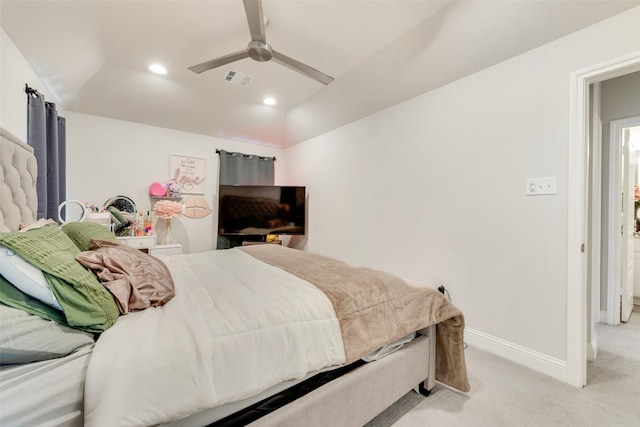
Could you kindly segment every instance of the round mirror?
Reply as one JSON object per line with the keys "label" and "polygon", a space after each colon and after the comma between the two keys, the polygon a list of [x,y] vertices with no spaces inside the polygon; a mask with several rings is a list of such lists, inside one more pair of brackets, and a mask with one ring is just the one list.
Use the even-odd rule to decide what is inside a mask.
{"label": "round mirror", "polygon": [[78,222],[82,221],[86,218],[87,212],[85,206],[80,201],[74,200],[68,200],[61,203],[58,207],[58,215],[59,221],[62,225],[68,222]]}
{"label": "round mirror", "polygon": [[127,212],[133,214],[135,214],[137,210],[136,206],[132,199],[126,196],[118,195],[107,200],[104,205],[105,209],[112,206],[122,212]]}

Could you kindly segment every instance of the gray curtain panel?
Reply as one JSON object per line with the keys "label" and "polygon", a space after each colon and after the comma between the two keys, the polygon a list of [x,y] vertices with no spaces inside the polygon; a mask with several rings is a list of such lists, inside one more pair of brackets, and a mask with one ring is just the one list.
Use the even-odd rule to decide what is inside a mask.
{"label": "gray curtain panel", "polygon": [[66,120],[64,117],[58,116],[57,120],[58,140],[58,173],[59,195],[59,203],[67,199],[66,194]]}
{"label": "gray curtain panel", "polygon": [[27,143],[33,147],[38,166],[37,188],[38,206],[37,218],[50,218],[58,220],[58,206],[66,197],[66,126],[65,119],[58,116],[55,104],[50,102],[46,102],[43,95],[35,91],[28,91]]}
{"label": "gray curtain panel", "polygon": [[230,152],[219,150],[218,153],[220,158],[219,181],[219,185],[274,185],[274,158]]}

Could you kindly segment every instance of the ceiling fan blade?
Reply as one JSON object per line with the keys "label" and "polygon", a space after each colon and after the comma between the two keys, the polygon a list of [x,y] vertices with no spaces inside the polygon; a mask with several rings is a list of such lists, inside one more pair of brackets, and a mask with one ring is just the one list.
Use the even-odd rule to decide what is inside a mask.
{"label": "ceiling fan blade", "polygon": [[262,8],[262,0],[244,0],[244,5],[252,41],[259,41],[263,43],[266,43],[264,20]]}
{"label": "ceiling fan blade", "polygon": [[334,78],[319,71],[318,70],[300,62],[281,53],[274,50],[272,52],[273,56],[272,59],[276,62],[315,80],[326,85],[330,84],[334,79]]}
{"label": "ceiling fan blade", "polygon": [[249,55],[246,49],[244,50],[233,53],[214,59],[205,62],[188,68],[195,73],[199,74],[205,71],[219,67],[223,65],[243,59],[248,57]]}

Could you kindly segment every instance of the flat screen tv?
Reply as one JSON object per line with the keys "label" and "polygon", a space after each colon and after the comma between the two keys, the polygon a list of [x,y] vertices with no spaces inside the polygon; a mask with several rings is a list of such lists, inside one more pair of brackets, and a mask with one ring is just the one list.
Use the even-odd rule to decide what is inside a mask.
{"label": "flat screen tv", "polygon": [[219,190],[218,227],[219,235],[227,236],[242,235],[264,236],[271,234],[294,235],[305,235],[305,186],[272,186],[220,185]]}

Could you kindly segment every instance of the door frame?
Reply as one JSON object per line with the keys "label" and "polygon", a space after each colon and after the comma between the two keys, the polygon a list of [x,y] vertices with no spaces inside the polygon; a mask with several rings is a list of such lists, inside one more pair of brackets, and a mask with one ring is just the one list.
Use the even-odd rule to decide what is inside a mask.
{"label": "door frame", "polygon": [[591,191],[588,178],[589,98],[589,85],[631,73],[640,70],[640,51],[629,55],[571,73],[570,78],[570,108],[568,164],[568,182],[567,271],[566,382],[577,387],[586,386],[587,374],[587,319],[594,319],[593,313],[588,316],[587,291],[587,272],[586,245],[592,244],[588,241],[587,200],[586,196]]}
{"label": "door frame", "polygon": [[[621,290],[620,281],[621,249],[618,231],[621,226],[620,215],[609,215],[608,224],[608,244],[609,250],[607,264],[608,271],[607,290],[607,308],[606,323],[610,325],[619,325],[621,316],[620,299]],[[622,130],[629,127],[640,126],[640,116],[610,121],[609,191],[609,201],[608,208],[610,213],[618,211],[622,203],[621,196],[622,191],[620,178],[621,174]]]}
{"label": "door frame", "polygon": [[603,167],[602,142],[601,97],[601,84],[597,83],[590,86],[593,88],[590,100],[590,112],[592,119],[590,132],[592,140],[590,148],[590,181],[591,187],[590,198],[591,202],[589,223],[591,228],[589,236],[590,243],[587,247],[587,252],[590,256],[589,261],[590,266],[591,306],[592,319],[587,318],[591,323],[587,328],[587,361],[595,361],[597,356],[597,337],[595,325],[601,321],[601,317],[605,310],[601,310],[601,273],[603,265],[602,260],[602,233],[603,225],[601,220],[602,212],[602,171]]}

